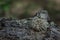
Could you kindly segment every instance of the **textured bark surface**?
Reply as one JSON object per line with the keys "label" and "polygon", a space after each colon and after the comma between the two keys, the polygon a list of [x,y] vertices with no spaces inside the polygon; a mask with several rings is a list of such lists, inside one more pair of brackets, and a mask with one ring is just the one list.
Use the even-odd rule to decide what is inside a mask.
{"label": "textured bark surface", "polygon": [[[60,33],[59,31],[57,31],[55,28],[57,27],[54,26],[53,22],[51,24],[52,27],[55,27],[55,28],[52,28],[50,29],[49,27],[50,27],[50,24],[47,22],[47,19],[45,19],[45,16],[42,17],[40,17],[41,15],[40,15],[40,12],[37,13],[34,17],[28,18],[27,19],[21,19],[19,20],[19,19],[11,19],[11,18],[0,18],[0,40],[54,40],[55,38],[52,37],[55,37],[55,36],[58,37],[58,36],[56,36],[56,35],[60,35],[60,34],[58,34],[58,33]],[[46,11],[43,12],[41,12],[42,14],[46,14]],[[57,34],[55,32],[58,32]],[[49,28],[48,30],[47,28]],[[54,34],[56,34],[56,35],[54,35]],[[54,31],[54,30],[56,30]],[[44,12],[45,12],[45,13]],[[53,30],[52,30],[53,29]],[[54,34],[53,34],[54,33]],[[53,35],[52,34],[53,34]]]}

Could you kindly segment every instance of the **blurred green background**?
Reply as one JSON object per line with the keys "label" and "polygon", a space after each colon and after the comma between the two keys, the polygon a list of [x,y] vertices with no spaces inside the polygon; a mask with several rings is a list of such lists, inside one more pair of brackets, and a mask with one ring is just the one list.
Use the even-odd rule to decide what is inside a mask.
{"label": "blurred green background", "polygon": [[60,21],[60,0],[0,0],[0,17],[6,17],[19,18],[20,19],[21,18],[25,18],[35,15],[35,14],[38,10],[42,9],[42,8],[47,10],[52,20],[56,21],[56,20]]}

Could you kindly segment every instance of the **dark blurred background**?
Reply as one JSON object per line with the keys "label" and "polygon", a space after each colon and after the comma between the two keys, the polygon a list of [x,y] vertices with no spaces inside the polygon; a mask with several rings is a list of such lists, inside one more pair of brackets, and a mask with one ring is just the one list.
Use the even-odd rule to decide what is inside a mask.
{"label": "dark blurred background", "polygon": [[35,13],[41,9],[44,9],[48,11],[50,18],[54,21],[56,21],[54,22],[60,25],[60,0],[0,0],[0,17],[7,17],[8,18],[9,17],[21,19],[19,18],[25,18],[30,17],[35,15]]}

